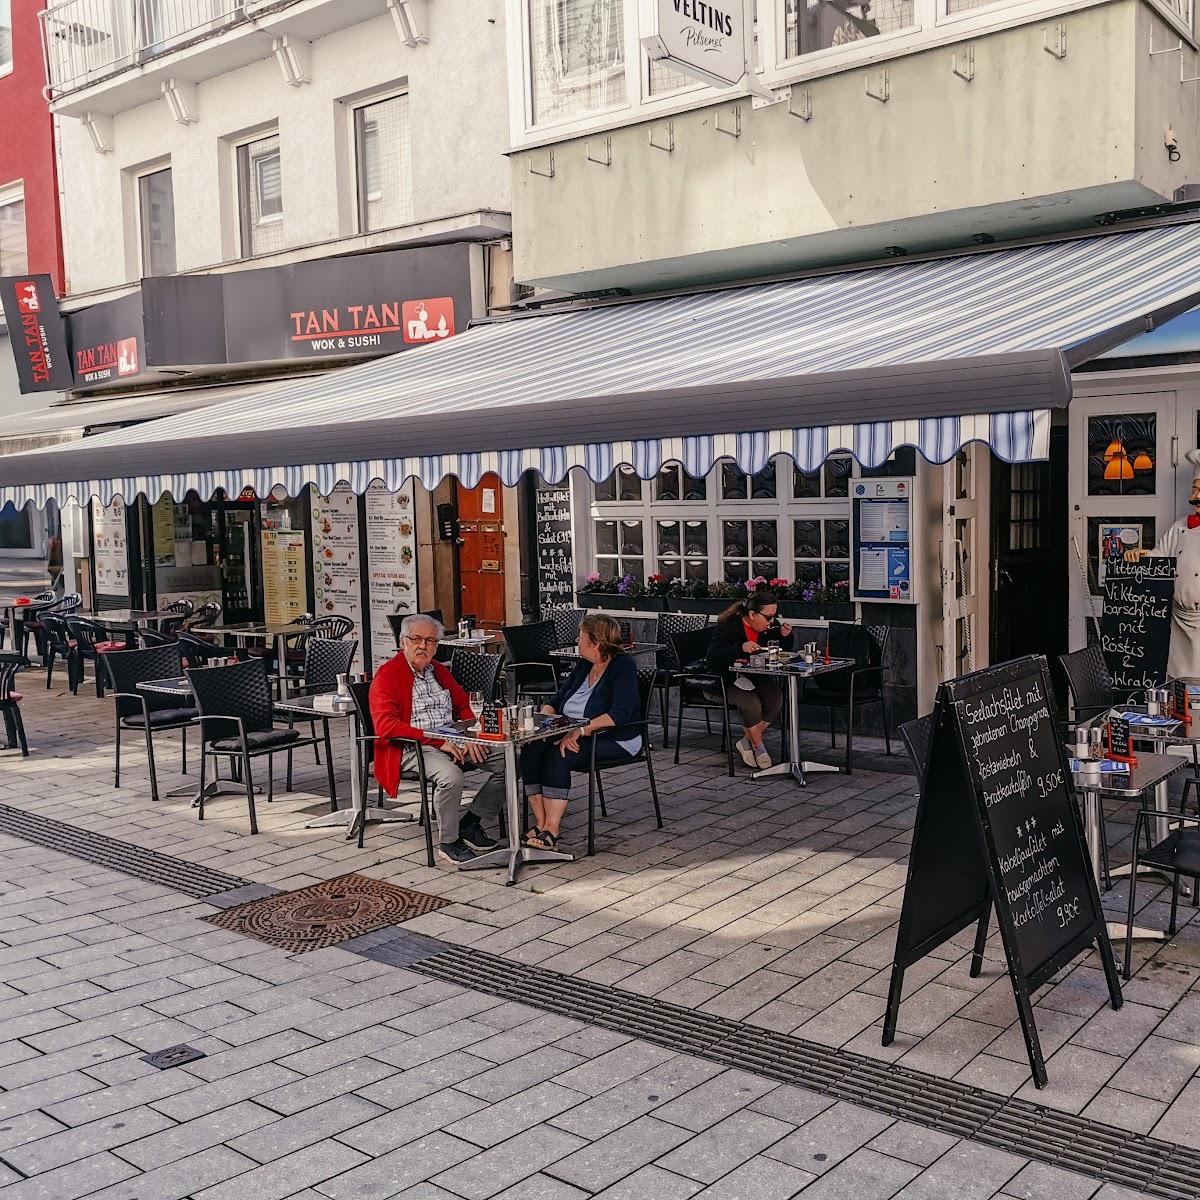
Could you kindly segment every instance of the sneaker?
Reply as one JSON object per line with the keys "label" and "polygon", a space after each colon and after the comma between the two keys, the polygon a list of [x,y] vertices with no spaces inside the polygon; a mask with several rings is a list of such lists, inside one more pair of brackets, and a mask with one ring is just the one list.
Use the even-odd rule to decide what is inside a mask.
{"label": "sneaker", "polygon": [[755,758],[757,765],[760,769],[766,769],[772,766],[772,760],[768,752],[766,751],[765,746],[761,746],[753,748]]}
{"label": "sneaker", "polygon": [[735,747],[745,764],[752,769],[757,769],[759,764],[754,751],[746,739],[741,739],[735,743]]}
{"label": "sneaker", "polygon": [[438,856],[447,861],[456,864],[473,861],[474,855],[461,838],[453,843],[439,843],[437,849]]}
{"label": "sneaker", "polygon": [[471,849],[478,852],[488,852],[499,848],[499,842],[488,835],[477,817],[473,821],[468,818],[474,814],[470,814],[460,822],[460,841],[465,843]]}

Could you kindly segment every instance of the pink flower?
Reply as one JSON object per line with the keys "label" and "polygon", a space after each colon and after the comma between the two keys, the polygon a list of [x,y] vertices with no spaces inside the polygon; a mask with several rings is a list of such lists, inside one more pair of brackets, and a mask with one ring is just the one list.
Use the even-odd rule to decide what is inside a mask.
{"label": "pink flower", "polygon": [[599,572],[589,572],[586,577],[586,582],[591,584],[598,583],[601,578]]}

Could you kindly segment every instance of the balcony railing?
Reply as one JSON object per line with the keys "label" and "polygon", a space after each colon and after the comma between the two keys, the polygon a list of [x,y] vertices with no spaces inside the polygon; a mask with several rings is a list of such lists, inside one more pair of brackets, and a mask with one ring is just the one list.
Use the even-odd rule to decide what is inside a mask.
{"label": "balcony railing", "polygon": [[255,13],[287,7],[296,0],[57,0],[40,13],[51,96],[57,98],[159,56],[203,40],[246,21]]}

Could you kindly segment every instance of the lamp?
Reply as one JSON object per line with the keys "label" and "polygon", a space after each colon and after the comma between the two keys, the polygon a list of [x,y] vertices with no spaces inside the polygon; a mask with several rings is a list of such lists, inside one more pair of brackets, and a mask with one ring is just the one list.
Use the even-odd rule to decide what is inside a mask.
{"label": "lamp", "polygon": [[1139,472],[1152,470],[1154,466],[1154,462],[1150,455],[1146,450],[1142,450],[1134,457],[1132,465],[1134,470]]}
{"label": "lamp", "polygon": [[1118,480],[1132,480],[1134,476],[1134,471],[1127,454],[1123,451],[1119,454],[1114,455],[1105,467],[1104,478],[1111,481]]}
{"label": "lamp", "polygon": [[1115,457],[1120,456],[1125,454],[1125,449],[1122,442],[1118,437],[1114,437],[1110,442],[1104,453],[1104,462],[1109,462]]}

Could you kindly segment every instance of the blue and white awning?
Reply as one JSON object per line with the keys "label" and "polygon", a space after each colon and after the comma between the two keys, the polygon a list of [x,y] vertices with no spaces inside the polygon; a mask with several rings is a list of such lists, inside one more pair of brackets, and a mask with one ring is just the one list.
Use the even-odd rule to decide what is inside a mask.
{"label": "blue and white awning", "polygon": [[1070,399],[1069,366],[1200,301],[1200,222],[656,299],[633,300],[485,323],[441,344],[260,391],[251,405],[242,398],[75,443],[0,459],[0,499],[86,499],[253,489],[261,495],[280,484],[293,494],[309,483],[326,493],[342,479],[361,492],[375,479],[394,489],[413,476],[430,488],[451,474],[470,487],[490,470],[512,485],[530,468],[555,482],[577,467],[597,480],[628,464],[646,479],[672,461],[699,475],[723,458],[755,472],[775,455],[788,455],[807,470],[841,450],[874,467],[900,446],[913,445],[931,462],[945,462],[967,443],[981,440],[1007,461],[1046,458],[1052,409]]}

